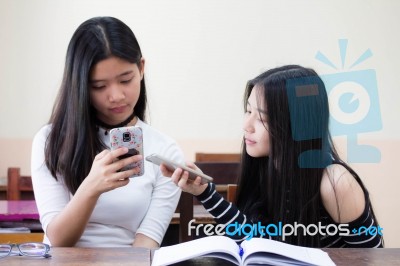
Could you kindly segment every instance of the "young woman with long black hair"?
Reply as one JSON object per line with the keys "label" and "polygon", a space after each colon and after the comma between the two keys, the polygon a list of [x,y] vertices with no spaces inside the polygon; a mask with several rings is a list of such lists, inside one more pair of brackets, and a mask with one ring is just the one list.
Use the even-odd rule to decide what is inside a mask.
{"label": "young woman with long black hair", "polygon": [[98,246],[113,247],[136,246],[152,248],[159,246],[168,227],[180,196],[180,189],[173,184],[170,179],[163,176],[158,168],[148,162],[144,163],[144,175],[138,177],[128,178],[141,170],[136,168],[124,171],[118,171],[125,166],[144,159],[139,155],[117,160],[118,157],[129,152],[125,147],[110,152],[109,129],[124,126],[138,126],[142,128],[143,136],[144,157],[154,152],[183,162],[183,153],[174,141],[145,123],[146,103],[146,89],[144,77],[145,62],[138,41],[130,28],[118,19],[110,17],[96,17],[83,22],[74,33],[68,47],[62,84],[49,124],[43,127],[35,136],[32,149],[32,177],[35,197],[45,235],[44,241],[54,246]]}
{"label": "young woman with long black hair", "polygon": [[[236,206],[224,200],[215,190],[215,185],[211,183],[201,185],[199,176],[194,182],[188,180],[188,174],[179,169],[172,173],[164,166],[160,166],[164,175],[171,176],[173,181],[183,190],[193,194],[215,218],[218,223],[226,225],[235,224],[243,226],[247,224],[264,226],[273,225],[277,228],[281,225],[298,225],[297,234],[283,235],[274,230],[264,231],[265,237],[297,245],[312,247],[383,247],[382,232],[375,217],[367,190],[359,177],[337,154],[329,133],[329,110],[327,93],[323,82],[314,70],[295,65],[288,65],[269,70],[248,82],[244,98],[245,113],[243,126],[244,134],[241,168],[241,172],[239,180]],[[247,235],[234,234],[230,237],[241,242]],[[365,233],[363,228],[371,229],[372,234]],[[188,163],[189,167],[196,168],[194,164]],[[309,229],[302,230],[300,224]],[[322,230],[317,230],[318,225]]]}

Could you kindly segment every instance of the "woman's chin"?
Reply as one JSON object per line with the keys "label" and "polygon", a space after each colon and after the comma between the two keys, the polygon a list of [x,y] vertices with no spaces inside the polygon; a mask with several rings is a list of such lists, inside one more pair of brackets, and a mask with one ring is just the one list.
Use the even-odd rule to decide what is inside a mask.
{"label": "woman's chin", "polygon": [[269,155],[264,152],[261,152],[250,148],[246,148],[246,153],[250,156],[255,158],[264,157],[268,156]]}

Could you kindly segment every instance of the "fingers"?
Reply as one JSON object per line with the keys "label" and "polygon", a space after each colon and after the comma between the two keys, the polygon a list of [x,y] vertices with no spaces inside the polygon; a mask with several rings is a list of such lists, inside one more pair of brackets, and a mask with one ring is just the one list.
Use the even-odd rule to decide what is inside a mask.
{"label": "fingers", "polygon": [[138,174],[141,170],[139,166],[131,169],[125,170],[120,173],[119,171],[123,168],[134,163],[139,162],[143,160],[143,155],[138,155],[130,156],[126,158],[122,159],[117,158],[129,152],[126,147],[122,147],[112,151],[108,150],[104,150],[97,155],[96,155],[93,166],[98,165],[95,167],[100,167],[102,174],[106,175],[118,173],[115,177],[114,175],[112,179],[118,180],[119,179],[124,179],[130,177],[135,174]]}
{"label": "fingers", "polygon": [[95,160],[98,161],[99,161],[103,160],[105,164],[109,164],[116,160],[119,156],[126,154],[128,152],[128,148],[124,147],[122,147],[115,150],[109,151],[111,150],[104,150],[95,156]]}
{"label": "fingers", "polygon": [[171,181],[175,183],[177,186],[178,184],[178,183],[181,178],[183,171],[181,168],[177,168],[173,173],[171,177]]}
{"label": "fingers", "polygon": [[170,177],[171,177],[173,173],[174,172],[170,170],[166,165],[162,163],[160,166],[160,169],[163,175],[163,176]]}
{"label": "fingers", "polygon": [[200,172],[203,173],[200,168],[197,167],[194,163],[190,161],[187,161],[185,162],[186,166],[187,166],[192,169]]}
{"label": "fingers", "polygon": [[187,171],[184,171],[177,183],[176,183],[181,189],[186,191],[187,190],[187,186],[189,174]]}
{"label": "fingers", "polygon": [[138,174],[140,171],[139,167],[135,167],[135,168],[130,169],[118,172],[114,174],[112,178],[115,180],[126,180],[133,176],[134,175]]}
{"label": "fingers", "polygon": [[[187,171],[183,171],[182,169],[178,168],[174,173],[172,177],[172,181],[183,190],[186,191],[190,191],[192,187],[193,183],[194,184],[192,180],[189,179],[189,172]],[[199,185],[200,183],[201,179],[198,183]]]}
{"label": "fingers", "polygon": [[[110,165],[110,170],[116,172],[125,167],[131,164],[139,162],[143,160],[143,156],[141,155],[134,155],[120,160],[116,159],[118,160],[116,161]],[[136,167],[132,169],[135,169],[136,173],[138,173],[140,172],[140,168],[138,167]]]}
{"label": "fingers", "polygon": [[103,151],[96,155],[94,159],[95,160],[100,160],[106,156],[110,151],[108,150],[103,150]]}
{"label": "fingers", "polygon": [[[130,180],[129,178],[122,175],[119,175],[121,173],[119,173],[114,175],[113,176],[112,178],[108,178],[104,180],[104,184],[101,186],[103,187],[102,192],[104,192],[112,190],[120,187],[125,186],[130,182]],[[119,178],[118,179],[118,174],[119,176]]]}
{"label": "fingers", "polygon": [[201,182],[202,180],[200,176],[197,176],[195,180],[193,182],[194,185],[199,186],[201,185]]}

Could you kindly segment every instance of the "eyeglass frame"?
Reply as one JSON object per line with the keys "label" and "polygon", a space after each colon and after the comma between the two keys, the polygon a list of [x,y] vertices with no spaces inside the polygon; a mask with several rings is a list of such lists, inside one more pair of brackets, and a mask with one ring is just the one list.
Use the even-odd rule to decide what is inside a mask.
{"label": "eyeglass frame", "polygon": [[[51,256],[51,254],[49,254],[50,248],[51,247],[47,244],[39,242],[26,242],[22,243],[16,243],[6,244],[0,243],[0,247],[9,247],[9,250],[7,254],[3,256],[1,255],[0,254],[0,259],[10,256],[12,253],[13,248],[16,247],[18,248],[19,256],[35,257],[39,257],[50,258]],[[38,255],[34,255],[26,253],[27,252],[22,252],[20,246],[23,245],[28,245],[26,244],[41,245],[45,248],[43,254]]]}

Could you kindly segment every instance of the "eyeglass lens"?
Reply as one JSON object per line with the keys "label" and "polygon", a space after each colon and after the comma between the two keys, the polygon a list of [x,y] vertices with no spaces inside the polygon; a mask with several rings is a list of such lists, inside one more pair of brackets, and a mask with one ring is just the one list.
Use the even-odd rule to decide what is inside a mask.
{"label": "eyeglass lens", "polygon": [[45,253],[46,255],[47,250],[46,246],[42,243],[23,243],[18,246],[22,254],[28,256],[43,256]]}
{"label": "eyeglass lens", "polygon": [[43,256],[47,258],[52,256],[47,252],[51,249],[46,244],[42,243],[24,243],[20,244],[0,244],[0,257],[4,257],[10,255],[11,251],[14,246],[18,247],[19,251],[20,254],[26,256]]}

